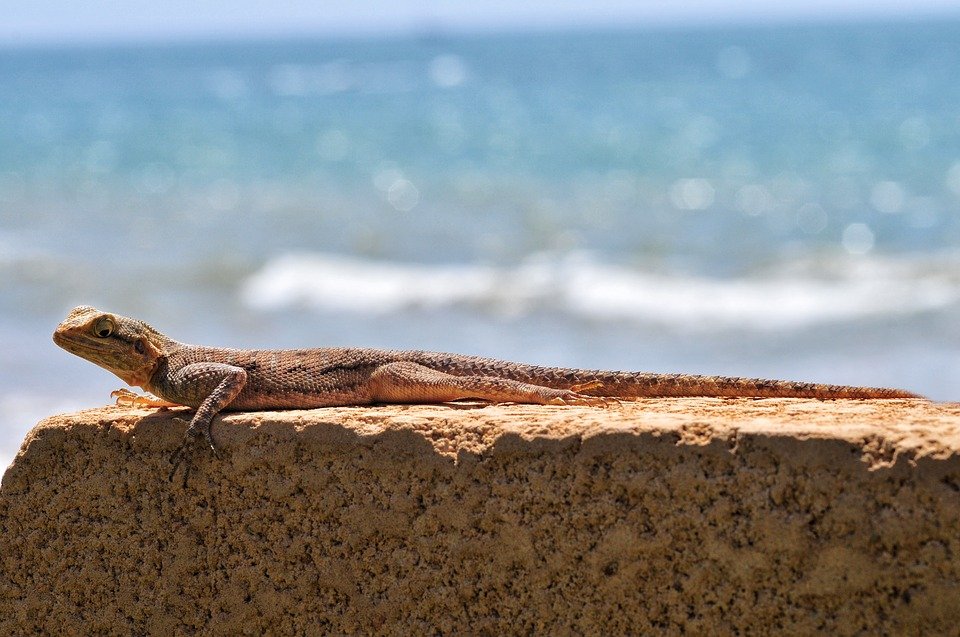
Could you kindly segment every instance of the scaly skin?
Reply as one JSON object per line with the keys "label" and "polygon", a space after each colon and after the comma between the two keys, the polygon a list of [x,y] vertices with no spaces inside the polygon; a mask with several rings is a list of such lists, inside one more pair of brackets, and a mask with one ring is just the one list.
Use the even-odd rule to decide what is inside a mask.
{"label": "scaly skin", "polygon": [[564,405],[599,405],[611,399],[680,396],[723,397],[797,397],[823,399],[920,398],[915,394],[895,389],[857,387],[730,377],[585,370],[536,366],[480,357],[429,352],[350,348],[331,348],[280,350],[244,350],[195,346],[174,341],[142,321],[83,306],[73,309],[52,335],[57,345],[116,374],[129,385],[142,387],[163,400],[130,401],[151,406],[185,405],[197,409],[187,430],[188,440],[174,458],[174,472],[192,440],[203,433],[215,453],[210,430],[213,417],[222,410],[257,410],[307,408],[382,403],[438,403],[470,398],[488,401]]}

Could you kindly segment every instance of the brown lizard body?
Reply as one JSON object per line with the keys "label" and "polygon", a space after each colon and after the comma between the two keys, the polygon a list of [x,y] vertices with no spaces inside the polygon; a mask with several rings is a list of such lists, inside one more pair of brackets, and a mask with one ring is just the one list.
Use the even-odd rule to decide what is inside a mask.
{"label": "brown lizard body", "polygon": [[823,399],[920,398],[903,390],[730,377],[587,370],[536,366],[474,356],[417,351],[399,351],[358,348],[327,348],[279,350],[247,350],[194,346],[175,341],[141,321],[82,306],[73,309],[52,335],[57,345],[116,374],[129,385],[140,386],[163,400],[146,402],[157,406],[183,405],[197,409],[188,428],[188,441],[203,433],[213,449],[210,427],[214,416],[222,410],[292,409],[382,403],[439,403],[461,399],[557,405],[601,404],[610,399],[683,396],[720,397],[799,397]]}

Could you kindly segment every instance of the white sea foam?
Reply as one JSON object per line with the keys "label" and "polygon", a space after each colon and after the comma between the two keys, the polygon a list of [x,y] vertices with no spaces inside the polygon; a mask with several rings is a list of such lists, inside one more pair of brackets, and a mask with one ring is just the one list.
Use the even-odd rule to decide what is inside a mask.
{"label": "white sea foam", "polygon": [[368,261],[340,256],[300,253],[276,257],[243,284],[242,299],[251,307],[268,311],[303,305],[319,310],[382,313],[404,310],[472,306],[494,312],[521,314],[539,310],[555,311],[594,321],[631,321],[699,331],[736,328],[771,330],[800,328],[818,324],[921,313],[945,308],[960,302],[960,255],[853,258],[792,262],[758,276],[738,278],[718,278],[656,272],[606,264],[585,253],[533,256],[512,269],[485,265],[420,265]]}

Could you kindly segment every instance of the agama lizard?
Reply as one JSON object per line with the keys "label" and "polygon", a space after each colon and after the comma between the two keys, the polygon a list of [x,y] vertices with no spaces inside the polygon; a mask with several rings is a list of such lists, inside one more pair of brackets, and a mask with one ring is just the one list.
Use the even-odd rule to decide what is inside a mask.
{"label": "agama lizard", "polygon": [[648,397],[801,397],[821,399],[921,398],[904,390],[732,377],[589,370],[537,366],[461,354],[357,348],[329,348],[277,350],[245,350],[189,345],[173,340],[142,321],[82,306],[73,309],[52,335],[57,345],[116,374],[127,384],[141,387],[159,398],[139,397],[123,389],[118,402],[154,407],[187,406],[196,409],[188,427],[185,442],[172,459],[174,472],[195,439],[203,434],[212,451],[217,453],[210,430],[214,416],[222,410],[295,409],[385,403],[441,403],[463,399],[553,405],[601,405],[612,400]]}

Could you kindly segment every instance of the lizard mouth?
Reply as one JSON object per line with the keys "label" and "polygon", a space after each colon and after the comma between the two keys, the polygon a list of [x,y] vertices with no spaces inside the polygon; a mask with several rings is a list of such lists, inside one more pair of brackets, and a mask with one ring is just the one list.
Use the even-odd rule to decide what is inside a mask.
{"label": "lizard mouth", "polygon": [[84,343],[78,338],[63,332],[57,331],[53,333],[53,341],[59,346],[68,349],[71,347],[75,347],[83,349],[92,349],[92,347]]}
{"label": "lizard mouth", "polygon": [[82,352],[102,352],[103,350],[84,340],[82,337],[63,332],[58,331],[53,334],[53,340],[57,345],[66,350],[89,359],[89,356],[83,356]]}
{"label": "lizard mouth", "polygon": [[55,344],[65,349],[69,349],[68,346],[79,345],[76,340],[71,338],[66,334],[59,331],[55,331],[53,335],[53,340]]}

